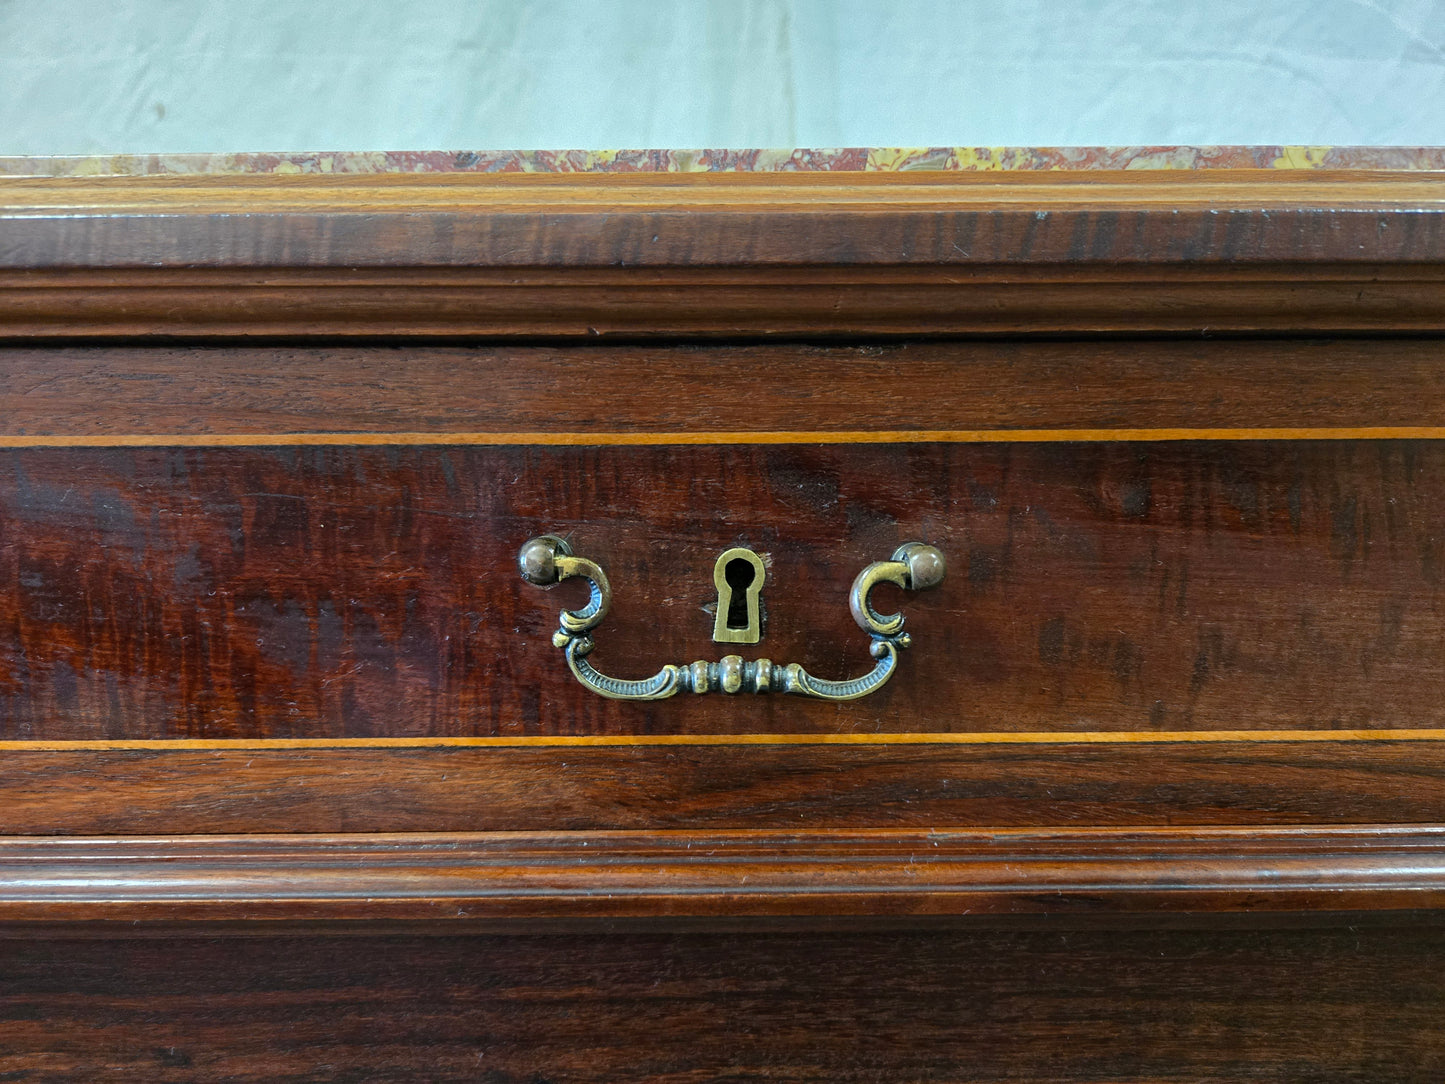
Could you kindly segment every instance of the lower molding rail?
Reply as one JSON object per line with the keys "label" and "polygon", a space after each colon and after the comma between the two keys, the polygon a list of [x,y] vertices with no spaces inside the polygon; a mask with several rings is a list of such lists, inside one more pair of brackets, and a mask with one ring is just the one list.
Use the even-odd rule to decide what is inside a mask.
{"label": "lower molding rail", "polygon": [[1400,826],[912,830],[504,833],[103,837],[10,837],[0,841],[0,922],[529,919],[712,916],[934,916],[1177,912],[1386,911],[1445,906],[1445,826]]}

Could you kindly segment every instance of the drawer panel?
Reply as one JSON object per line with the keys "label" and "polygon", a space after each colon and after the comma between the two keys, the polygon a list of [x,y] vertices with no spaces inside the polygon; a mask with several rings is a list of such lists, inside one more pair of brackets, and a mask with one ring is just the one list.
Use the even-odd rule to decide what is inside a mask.
{"label": "drawer panel", "polygon": [[[1127,732],[1418,728],[1435,726],[1445,689],[1445,443],[1407,440],[691,446],[381,446],[11,449],[0,453],[0,576],[16,588],[0,594],[0,732],[9,740],[363,738],[770,733]],[[800,663],[819,676],[859,675],[872,664],[844,601],[853,575],[911,538],[940,546],[952,564],[942,587],[901,600],[915,641],[891,684],[864,700],[838,705],[782,697],[681,696],[651,705],[606,701],[575,683],[550,641],[559,609],[585,600],[580,581],[546,593],[519,581],[513,559],[521,541],[549,530],[562,533],[610,573],[616,598],[592,659],[604,670],[627,677],[735,650],[710,642],[713,562],[728,546],[750,544],[770,563],[765,640],[742,654]],[[884,610],[903,596],[878,594]]]}

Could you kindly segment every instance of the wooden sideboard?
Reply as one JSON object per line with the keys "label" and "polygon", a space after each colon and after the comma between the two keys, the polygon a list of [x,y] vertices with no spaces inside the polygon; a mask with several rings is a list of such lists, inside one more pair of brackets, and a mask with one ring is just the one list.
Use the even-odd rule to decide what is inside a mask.
{"label": "wooden sideboard", "polygon": [[[939,1081],[1438,1080],[1445,1069],[1445,721],[1445,180],[1420,172],[1222,170],[1180,173],[216,176],[0,179],[0,1080]],[[607,572],[612,602],[587,660],[624,679],[730,656],[777,661],[772,689],[617,701],[583,686],[552,639],[561,613],[589,602],[580,577],[543,591],[518,575],[518,547],[551,534]],[[911,644],[864,634],[847,601],[854,576],[911,541],[938,548],[948,571],[929,591],[878,587],[877,609],[904,613]],[[762,560],[765,627],[757,646],[713,643],[718,555],[741,545]],[[865,674],[892,644],[898,663],[884,686],[844,703],[789,694],[784,664],[830,680]]]}

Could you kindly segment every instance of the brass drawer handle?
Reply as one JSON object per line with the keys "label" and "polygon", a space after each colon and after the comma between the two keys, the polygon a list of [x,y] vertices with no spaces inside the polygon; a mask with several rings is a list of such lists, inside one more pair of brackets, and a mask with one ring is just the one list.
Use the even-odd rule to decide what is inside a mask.
{"label": "brass drawer handle", "polygon": [[910,645],[902,614],[880,615],[870,605],[871,589],[885,581],[913,591],[933,587],[942,581],[946,567],[943,556],[936,548],[917,542],[898,547],[890,560],[871,563],[854,580],[849,595],[849,609],[858,625],[872,637],[870,652],[877,661],[872,671],[857,678],[839,681],[817,678],[797,664],[775,664],[767,659],[747,660],[732,654],[716,662],[699,661],[682,665],[666,664],[657,674],[642,680],[617,679],[601,673],[586,660],[595,643],[589,633],[603,621],[611,603],[611,589],[605,573],[595,562],[574,555],[569,544],[559,536],[547,535],[529,540],[519,551],[518,563],[524,581],[547,588],[565,579],[580,577],[589,581],[591,592],[587,605],[576,611],[563,610],[553,644],[563,650],[568,665],[577,680],[603,697],[625,700],[660,700],[684,690],[700,693],[778,692],[833,701],[856,700],[878,689],[890,679],[897,666],[899,650]]}

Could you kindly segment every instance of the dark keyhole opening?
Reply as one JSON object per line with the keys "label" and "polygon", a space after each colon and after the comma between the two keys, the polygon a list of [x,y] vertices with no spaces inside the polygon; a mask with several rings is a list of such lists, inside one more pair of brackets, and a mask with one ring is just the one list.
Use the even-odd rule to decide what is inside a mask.
{"label": "dark keyhole opening", "polygon": [[731,590],[726,620],[728,629],[747,629],[749,625],[747,598],[747,589],[751,586],[756,574],[754,566],[748,561],[742,558],[734,558],[725,565],[724,577]]}

